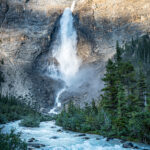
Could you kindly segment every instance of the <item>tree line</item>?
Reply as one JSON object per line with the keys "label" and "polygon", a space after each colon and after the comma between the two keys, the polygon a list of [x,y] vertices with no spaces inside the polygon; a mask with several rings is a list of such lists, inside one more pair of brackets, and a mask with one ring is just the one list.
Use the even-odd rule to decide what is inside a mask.
{"label": "tree line", "polygon": [[62,126],[66,129],[82,132],[90,133],[94,133],[102,135],[109,137],[113,137],[120,138],[126,140],[136,141],[150,144],[150,99],[148,81],[148,77],[145,71],[143,66],[139,67],[136,62],[129,61],[128,56],[133,57],[132,61],[136,57],[144,63],[150,63],[149,59],[150,51],[150,40],[148,34],[137,40],[137,39],[125,44],[125,47],[120,47],[118,41],[116,44],[116,54],[113,59],[109,59],[106,67],[106,71],[103,80],[106,86],[102,89],[103,93],[100,97],[99,103],[95,104],[94,99],[91,105],[85,104],[85,107],[81,109],[79,106],[75,106],[71,100],[68,106],[68,109],[63,108],[65,109],[57,116],[56,123]]}

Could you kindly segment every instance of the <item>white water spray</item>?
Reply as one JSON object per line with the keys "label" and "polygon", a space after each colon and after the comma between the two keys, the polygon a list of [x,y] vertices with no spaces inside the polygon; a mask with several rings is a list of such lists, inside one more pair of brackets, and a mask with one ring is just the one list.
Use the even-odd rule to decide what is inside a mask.
{"label": "white water spray", "polygon": [[59,72],[60,70],[61,79],[65,81],[68,86],[69,84],[72,79],[78,71],[80,65],[80,61],[78,57],[77,56],[77,52],[76,48],[77,44],[77,35],[75,30],[73,26],[73,18],[72,13],[70,8],[67,8],[65,9],[60,21],[60,34],[59,32],[60,38],[60,44],[58,48],[58,50],[53,50],[53,56],[58,62],[59,66],[58,67]]}
{"label": "white water spray", "polygon": [[67,89],[65,88],[62,89],[58,92],[55,100],[55,104],[56,104],[53,109],[51,109],[49,113],[56,114],[57,114],[56,108],[57,109],[59,107],[61,107],[61,102],[59,100],[60,95]]}
{"label": "white water spray", "polygon": [[[57,45],[57,49],[53,49],[52,54],[54,59],[55,58],[57,60],[58,66],[55,66],[54,64],[51,66],[49,66],[49,70],[52,72],[52,76],[51,77],[59,79],[57,78],[59,78],[65,82],[66,86],[66,87],[60,90],[57,94],[55,102],[55,106],[50,112],[50,113],[54,113],[56,109],[56,107],[60,107],[61,105],[59,98],[64,91],[65,91],[67,86],[70,86],[73,79],[78,71],[81,64],[81,60],[78,58],[77,53],[77,34],[75,29],[74,28],[73,23],[73,19],[72,12],[74,9],[75,5],[75,1],[73,1],[71,8],[66,8],[60,20],[60,28],[58,36],[59,36],[60,40],[60,45]],[[54,47],[56,47],[55,45]]]}
{"label": "white water spray", "polygon": [[75,7],[76,1],[73,1],[72,5],[71,6],[71,10],[73,13],[73,11]]}

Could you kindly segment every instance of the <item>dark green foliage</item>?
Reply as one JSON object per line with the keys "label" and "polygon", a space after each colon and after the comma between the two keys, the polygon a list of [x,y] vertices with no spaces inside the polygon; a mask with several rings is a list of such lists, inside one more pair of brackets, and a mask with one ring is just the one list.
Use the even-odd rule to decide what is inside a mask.
{"label": "dark green foliage", "polygon": [[56,116],[55,115],[53,116],[46,115],[40,114],[40,122],[49,121],[55,120]]}
{"label": "dark green foliage", "polygon": [[48,121],[53,119],[52,117],[43,115],[32,109],[30,106],[23,104],[17,100],[13,97],[3,96],[0,95],[0,124],[6,123],[11,121],[20,120],[18,119],[23,119],[22,124],[20,124],[25,126],[26,124],[28,127],[30,123],[33,128],[34,124],[35,126],[39,126],[40,121]]}
{"label": "dark green foliage", "polygon": [[124,50],[126,51],[125,56],[128,56],[126,57],[130,56],[130,59],[136,59],[136,62],[141,61],[139,62],[150,63],[150,38],[148,34],[146,35],[145,35],[140,38],[135,39],[135,41],[133,38],[131,42],[125,44],[125,46]]}
{"label": "dark green foliage", "polygon": [[27,106],[24,105],[17,101],[14,97],[2,96],[0,94],[0,123],[8,123],[6,122],[17,120],[22,119],[23,116],[27,116],[25,115],[35,112],[32,109]]}
{"label": "dark green foliage", "polygon": [[150,64],[150,38],[148,34],[147,34],[143,36],[134,40],[133,38],[132,41],[125,44],[125,47],[123,49],[124,53],[123,58],[126,62],[128,59],[131,63],[132,62],[133,65],[136,71],[141,70],[141,67],[146,77],[146,82],[148,83],[149,89],[150,87],[150,66],[149,68]]}
{"label": "dark green foliage", "polygon": [[32,127],[39,127],[40,121],[40,119],[38,117],[34,116],[28,116],[26,117],[22,120],[20,124],[21,126]]}
{"label": "dark green foliage", "polygon": [[121,57],[122,50],[120,46],[119,47],[119,42],[117,40],[116,45],[116,53],[115,58],[117,63],[119,63],[120,62],[122,58]]}
{"label": "dark green foliage", "polygon": [[[49,116],[43,115],[37,112],[28,106],[24,104],[21,103],[14,98],[5,96],[5,97],[0,95],[0,124],[5,123],[16,120],[23,119],[21,122],[21,125],[29,127],[38,127],[40,123],[40,121],[46,121],[53,120],[53,118]],[[3,134],[0,128],[0,150],[27,150],[27,146],[26,143],[21,141],[20,136],[20,132],[19,134],[15,134],[13,130],[12,130],[10,134]]]}
{"label": "dark green foliage", "polygon": [[20,124],[21,126],[32,127],[39,127],[40,123],[40,122],[45,121],[49,121],[54,120],[54,118],[49,116],[42,115],[38,113],[33,113],[35,114],[29,114],[28,116],[24,117]]}
{"label": "dark green foliage", "polygon": [[[68,108],[68,110],[67,111],[63,110],[61,114],[57,116],[56,123],[57,125],[61,125],[62,126],[66,129],[76,131],[87,132],[87,131],[91,132],[93,131],[95,132],[97,126],[100,126],[95,121],[95,117],[98,112],[96,105],[95,107],[95,102],[93,102],[93,106],[92,107],[87,105],[87,103],[85,108],[84,110],[79,108],[75,107],[72,102],[70,102]],[[92,127],[91,125],[92,123]]]}
{"label": "dark green foliage", "polygon": [[21,135],[20,133],[16,134],[15,134],[13,129],[10,134],[4,134],[1,132],[1,128],[0,130],[0,150],[27,150],[27,144],[21,140],[20,135]]}
{"label": "dark green foliage", "polygon": [[[136,63],[132,61],[133,59],[127,59],[126,55],[130,54],[130,58],[132,57],[136,57],[136,59],[141,60],[145,63],[150,63],[149,59],[150,53],[150,40],[147,34],[142,39],[132,40],[131,44],[126,44],[124,49],[120,47],[117,41],[116,48],[116,53],[114,61],[108,59],[108,63],[106,67],[106,72],[103,79],[105,86],[103,90],[103,95],[101,95],[101,99],[98,106],[96,106],[94,100],[91,107],[87,103],[83,109],[74,106],[71,101],[67,110],[63,110],[61,114],[57,116],[56,123],[62,126],[66,129],[70,129],[74,131],[93,133],[99,134],[110,137],[115,137],[127,140],[137,141],[150,144],[150,94],[149,88],[147,85],[148,77],[141,68],[144,68],[144,64],[142,67],[137,67]],[[143,52],[145,54],[140,54]]]}
{"label": "dark green foliage", "polygon": [[117,79],[116,72],[116,67],[114,63],[110,60],[108,60],[108,65],[106,67],[106,73],[104,78],[103,79],[104,83],[105,81],[105,88],[103,89],[104,93],[102,96],[104,100],[105,98],[105,104],[104,102],[103,107],[109,111],[110,108],[116,109],[117,97],[116,99],[117,95],[117,88],[116,84],[117,86],[116,77]]}
{"label": "dark green foliage", "polygon": [[143,109],[147,100],[146,101],[147,97],[147,87],[145,82],[146,80],[144,74],[140,71],[139,75],[138,84],[137,83],[138,87],[138,94],[139,104],[138,104],[140,108],[141,106],[141,109]]}
{"label": "dark green foliage", "polygon": [[98,114],[98,110],[96,106],[94,99],[92,102],[92,113],[96,115]]}

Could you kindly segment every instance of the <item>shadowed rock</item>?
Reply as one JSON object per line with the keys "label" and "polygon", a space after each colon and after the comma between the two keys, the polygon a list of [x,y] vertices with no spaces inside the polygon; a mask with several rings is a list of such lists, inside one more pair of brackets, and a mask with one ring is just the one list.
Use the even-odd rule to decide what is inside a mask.
{"label": "shadowed rock", "polygon": [[28,143],[28,145],[32,147],[37,148],[45,147],[45,145],[44,144],[34,143]]}
{"label": "shadowed rock", "polygon": [[[2,65],[1,69],[4,74],[6,82],[3,83],[2,94],[6,95],[6,94],[14,96],[42,112],[48,112],[53,107],[56,94],[59,88],[63,87],[61,81],[56,81],[49,78],[46,74],[45,64],[53,62],[58,65],[57,62],[50,57],[52,47],[59,29],[59,20],[65,7],[70,7],[72,2],[67,0],[59,0],[61,1],[49,0],[45,1],[39,0],[35,1],[29,0],[0,0],[0,60],[4,59],[4,65]],[[83,65],[88,64],[92,64],[92,68],[95,68],[96,72],[94,72],[94,78],[98,75],[100,75],[96,78],[101,82],[97,88],[96,94],[91,95],[90,84],[80,87],[78,92],[67,91],[62,98],[67,104],[67,99],[73,99],[77,103],[82,105],[86,102],[90,103],[94,97],[95,100],[100,94],[99,90],[103,87],[103,82],[100,81],[105,71],[105,64],[108,59],[112,57],[115,52],[116,39],[121,43],[121,44],[137,36],[141,36],[142,34],[150,31],[149,20],[150,13],[149,8],[149,2],[146,0],[142,0],[133,2],[128,0],[114,2],[109,0],[105,2],[100,0],[94,0],[90,1],[87,0],[83,1],[79,1],[76,5],[74,12],[74,17],[75,21],[74,24],[77,30],[78,36],[78,55],[83,59]],[[81,90],[85,88],[85,92]],[[97,63],[97,65],[93,65],[93,64]]]}
{"label": "shadowed rock", "polygon": [[87,137],[83,137],[82,139],[83,139],[87,140],[91,138]]}
{"label": "shadowed rock", "polygon": [[59,129],[58,128],[57,132],[63,132],[63,130]]}
{"label": "shadowed rock", "polygon": [[49,139],[58,139],[60,137],[54,136]]}

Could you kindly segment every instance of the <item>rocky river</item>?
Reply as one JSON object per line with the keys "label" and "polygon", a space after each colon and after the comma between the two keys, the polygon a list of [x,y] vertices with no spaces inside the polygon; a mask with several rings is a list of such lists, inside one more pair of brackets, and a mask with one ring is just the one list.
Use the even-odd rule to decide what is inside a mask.
{"label": "rocky river", "polygon": [[22,136],[21,134],[22,139],[28,142],[28,149],[31,150],[131,150],[135,149],[144,150],[150,150],[150,146],[142,144],[127,142],[117,139],[111,139],[98,135],[86,134],[80,133],[64,130],[60,127],[55,125],[55,121],[41,122],[40,127],[36,128],[23,127],[19,126],[20,121],[16,121],[4,125],[3,132],[7,133],[11,131],[12,128],[16,129],[16,132],[22,132]]}

